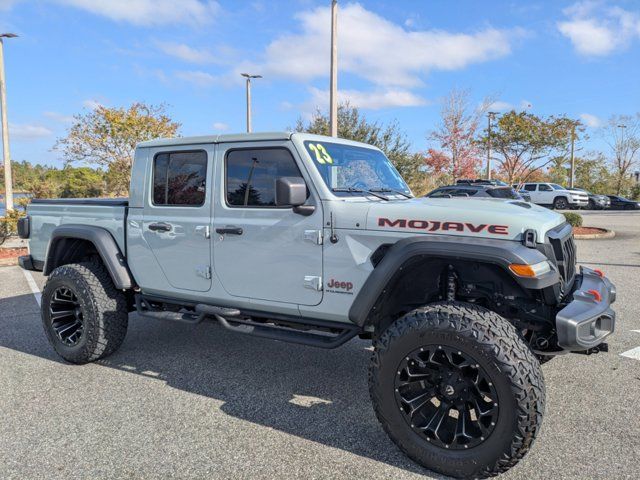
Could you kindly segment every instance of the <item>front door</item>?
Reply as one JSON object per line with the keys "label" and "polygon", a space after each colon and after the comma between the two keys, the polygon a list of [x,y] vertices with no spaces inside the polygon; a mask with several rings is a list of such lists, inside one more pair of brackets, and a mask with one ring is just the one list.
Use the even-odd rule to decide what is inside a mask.
{"label": "front door", "polygon": [[[221,195],[216,195],[214,210],[214,267],[216,275],[229,295],[260,300],[307,305],[317,305],[322,299],[322,254],[321,237],[323,218],[320,203],[312,190],[304,169],[288,142],[262,142],[258,145],[236,144],[222,144],[218,145],[217,164],[222,166]],[[307,216],[295,213],[291,207],[278,207],[275,203],[275,182],[280,177],[304,177],[310,194],[306,204],[317,206],[315,211]]]}
{"label": "front door", "polygon": [[208,291],[211,286],[211,253],[210,240],[211,202],[211,169],[213,153],[213,145],[207,145],[200,148],[192,146],[169,150],[157,149],[152,152],[150,171],[151,175],[150,188],[146,200],[143,215],[142,236],[151,251],[165,278],[156,278],[146,283],[150,286],[156,285],[161,286],[164,280],[177,290]]}

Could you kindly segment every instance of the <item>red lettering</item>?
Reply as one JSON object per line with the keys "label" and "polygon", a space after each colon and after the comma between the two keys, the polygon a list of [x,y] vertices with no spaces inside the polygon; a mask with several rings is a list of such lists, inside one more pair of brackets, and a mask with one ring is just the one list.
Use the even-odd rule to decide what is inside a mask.
{"label": "red lettering", "polygon": [[435,231],[439,229],[440,229],[441,222],[437,221],[432,221],[431,224],[431,228],[427,231]]}
{"label": "red lettering", "polygon": [[490,225],[488,228],[488,232],[494,234],[504,235],[508,235],[508,226],[502,225]]}
{"label": "red lettering", "polygon": [[464,231],[464,226],[462,223],[454,222],[445,222],[442,227],[442,230],[453,230],[460,231],[460,232]]}
{"label": "red lettering", "polygon": [[467,223],[465,224],[468,229],[474,233],[478,233],[482,231],[487,225],[485,224],[481,224],[476,226],[470,223]]}
{"label": "red lettering", "polygon": [[429,222],[422,220],[410,220],[407,225],[411,228],[421,229],[425,229],[429,226]]}
{"label": "red lettering", "polygon": [[405,219],[398,219],[394,221],[389,220],[391,219],[385,218],[379,218],[378,221],[378,225],[382,227],[388,226],[389,227],[395,227],[406,228],[407,222]]}

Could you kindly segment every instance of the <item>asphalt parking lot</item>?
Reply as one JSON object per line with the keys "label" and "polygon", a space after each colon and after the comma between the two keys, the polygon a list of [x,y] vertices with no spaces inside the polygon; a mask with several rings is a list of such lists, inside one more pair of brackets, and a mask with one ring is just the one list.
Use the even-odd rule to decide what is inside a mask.
{"label": "asphalt parking lot", "polygon": [[[0,267],[0,479],[241,478],[439,478],[405,458],[387,437],[376,420],[369,402],[366,376],[370,343],[357,339],[331,352],[231,334],[214,324],[187,325],[156,322],[131,315],[128,335],[120,351],[96,364],[73,366],[60,361],[48,344],[40,324],[39,309],[32,289],[42,288],[45,278],[34,273],[32,284],[18,267]],[[640,212],[586,213],[585,225],[612,228],[618,233],[614,239],[578,241],[578,259],[583,265],[602,268],[617,286],[617,332],[609,339],[610,352],[591,356],[569,355],[557,358],[543,366],[547,388],[547,410],[541,434],[529,455],[502,479],[640,478],[640,353],[635,360],[633,349],[640,346]]]}

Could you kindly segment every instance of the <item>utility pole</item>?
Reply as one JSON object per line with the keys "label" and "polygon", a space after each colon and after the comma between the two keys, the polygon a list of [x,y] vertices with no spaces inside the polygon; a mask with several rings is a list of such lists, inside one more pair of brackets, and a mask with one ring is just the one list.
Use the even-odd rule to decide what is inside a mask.
{"label": "utility pole", "polygon": [[338,137],[338,125],[337,90],[337,0],[332,0],[331,11],[331,51],[330,74],[330,136],[334,137]]}
{"label": "utility pole", "polygon": [[246,73],[241,73],[241,77],[242,76],[246,78],[246,123],[247,133],[251,133],[252,131],[251,104],[251,79],[263,78],[261,75],[253,75]]}
{"label": "utility pole", "polygon": [[574,122],[572,125],[571,137],[570,160],[570,188],[574,188],[575,174],[575,159],[574,155],[575,133],[575,129],[576,125]]}
{"label": "utility pole", "polygon": [[491,129],[492,125],[492,120],[498,112],[487,112],[488,122],[488,136],[487,159],[487,165],[486,176],[489,181],[491,178],[491,137],[492,133]]}
{"label": "utility pole", "polygon": [[14,38],[18,35],[11,33],[0,33],[0,97],[1,119],[4,166],[5,198],[5,209],[7,212],[14,209],[13,198],[11,163],[9,147],[9,138],[7,114],[6,87],[6,79],[4,67],[4,57],[3,42],[4,38]]}

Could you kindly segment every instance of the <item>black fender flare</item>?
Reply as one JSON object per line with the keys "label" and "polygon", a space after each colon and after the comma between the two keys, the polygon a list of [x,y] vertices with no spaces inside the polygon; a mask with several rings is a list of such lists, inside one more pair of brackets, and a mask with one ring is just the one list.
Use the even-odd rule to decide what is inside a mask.
{"label": "black fender flare", "polygon": [[405,238],[392,245],[371,273],[357,295],[349,311],[349,320],[360,327],[365,324],[378,299],[402,272],[403,266],[419,256],[480,262],[497,265],[502,268],[524,289],[539,290],[557,283],[561,280],[556,269],[552,267],[551,271],[537,278],[518,277],[508,268],[510,264],[535,264],[549,259],[536,249],[526,247],[519,242],[493,239],[438,235],[426,235]]}
{"label": "black fender flare", "polygon": [[134,281],[128,269],[125,258],[112,235],[109,231],[101,227],[88,225],[72,224],[66,224],[56,227],[53,231],[47,249],[46,258],[43,271],[44,275],[48,275],[58,266],[58,261],[60,254],[58,246],[61,239],[76,239],[85,240],[93,244],[102,260],[113,281],[116,288],[121,289],[128,289],[134,287]]}

